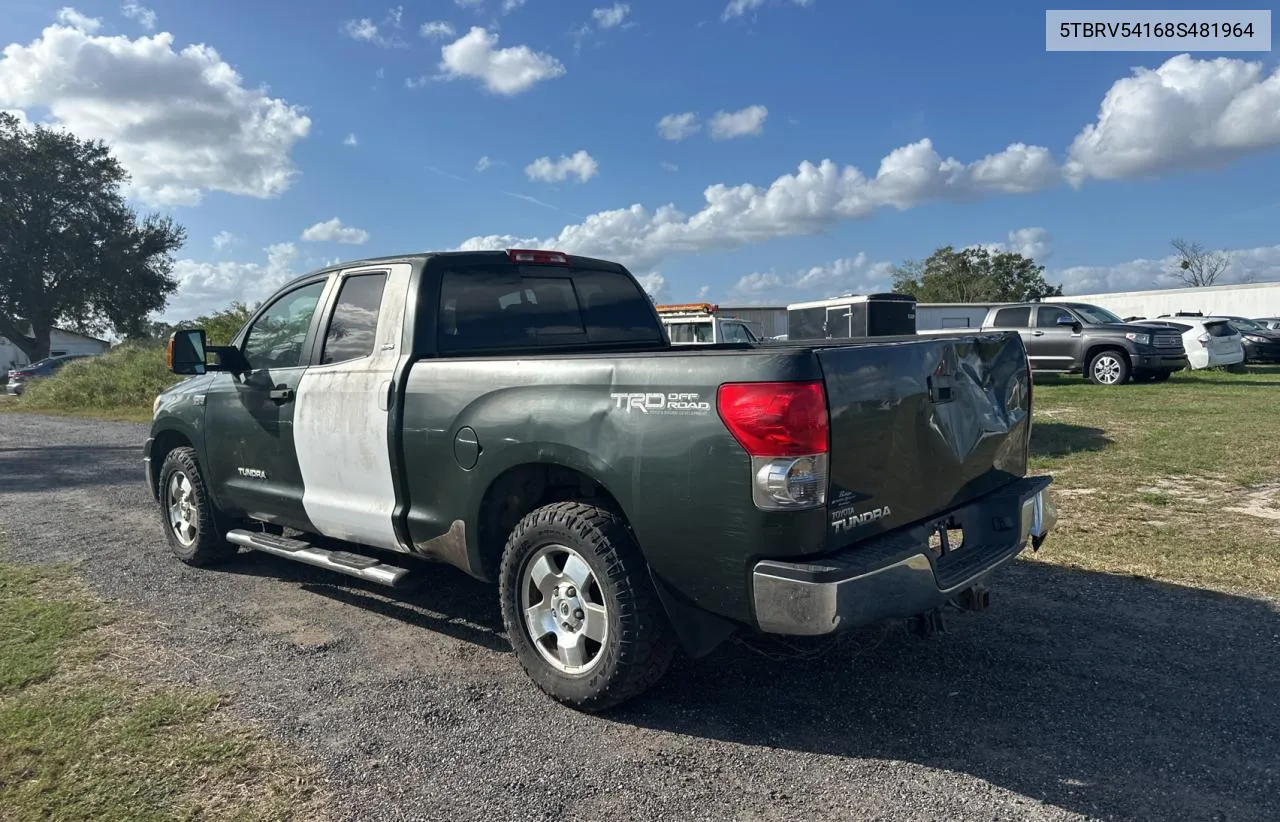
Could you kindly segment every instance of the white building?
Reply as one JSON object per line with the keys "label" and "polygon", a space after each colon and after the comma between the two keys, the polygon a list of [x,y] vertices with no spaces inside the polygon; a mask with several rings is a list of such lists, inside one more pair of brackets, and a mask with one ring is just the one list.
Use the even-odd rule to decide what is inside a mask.
{"label": "white building", "polygon": [[1133,317],[1154,318],[1179,312],[1199,312],[1206,316],[1239,316],[1248,318],[1280,317],[1280,283],[1259,283],[1127,292],[1045,298],[1044,302],[1076,302],[1096,305],[1109,310],[1122,318]]}
{"label": "white building", "polygon": [[[66,354],[103,354],[110,346],[108,342],[72,331],[60,329],[54,329],[51,334],[50,356]],[[30,361],[20,348],[5,337],[0,336],[0,372],[7,374],[8,370],[28,364]]]}

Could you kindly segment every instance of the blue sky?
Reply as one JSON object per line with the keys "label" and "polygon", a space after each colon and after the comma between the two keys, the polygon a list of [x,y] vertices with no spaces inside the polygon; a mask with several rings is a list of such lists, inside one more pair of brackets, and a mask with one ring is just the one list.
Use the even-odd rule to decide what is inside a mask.
{"label": "blue sky", "polygon": [[[110,140],[135,176],[138,205],[172,212],[190,231],[177,271],[184,285],[168,316],[212,308],[230,298],[255,299],[282,278],[331,260],[415,250],[492,247],[528,240],[626,261],[663,299],[782,302],[883,285],[888,263],[925,256],[938,245],[998,244],[1035,253],[1071,291],[1160,284],[1172,237],[1238,252],[1232,275],[1280,280],[1280,118],[1280,79],[1274,54],[1046,53],[1043,8],[1020,2],[969,4],[757,0],[736,16],[727,0],[616,3],[537,0],[436,0],[399,6],[367,2],[263,3],[159,0],[62,4],[11,0],[0,26],[0,107]],[[1136,67],[1163,72],[1114,94],[1099,139],[1082,154],[1070,154],[1072,143]],[[915,144],[896,166],[905,176],[869,187],[837,179],[848,165],[873,179],[887,154]],[[663,139],[658,122],[692,112],[700,128],[681,139]],[[707,187],[746,185],[705,213]],[[797,169],[825,160],[837,164],[825,183]],[[1079,188],[1064,181],[1067,160],[1080,160]],[[718,136],[712,124],[717,112],[738,113]],[[644,211],[589,218],[637,204]],[[994,166],[963,169],[994,155]]]}

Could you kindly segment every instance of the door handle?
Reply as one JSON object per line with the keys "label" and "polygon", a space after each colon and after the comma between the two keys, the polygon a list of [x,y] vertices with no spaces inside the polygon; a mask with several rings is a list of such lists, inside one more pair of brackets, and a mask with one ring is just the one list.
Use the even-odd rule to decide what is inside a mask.
{"label": "door handle", "polygon": [[1037,330],[1038,331],[1033,331],[1033,336],[1043,336],[1045,332]]}
{"label": "door handle", "polygon": [[270,390],[269,397],[272,401],[279,405],[285,404],[294,400],[295,393],[294,389],[285,387],[278,387]]}

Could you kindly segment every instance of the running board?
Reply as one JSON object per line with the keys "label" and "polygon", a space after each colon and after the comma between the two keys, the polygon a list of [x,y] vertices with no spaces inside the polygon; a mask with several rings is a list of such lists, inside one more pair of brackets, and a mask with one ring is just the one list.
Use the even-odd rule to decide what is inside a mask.
{"label": "running board", "polygon": [[385,564],[374,558],[344,551],[335,551],[314,546],[304,541],[258,532],[237,529],[228,532],[226,539],[233,544],[395,588],[403,586],[410,574],[408,569]]}

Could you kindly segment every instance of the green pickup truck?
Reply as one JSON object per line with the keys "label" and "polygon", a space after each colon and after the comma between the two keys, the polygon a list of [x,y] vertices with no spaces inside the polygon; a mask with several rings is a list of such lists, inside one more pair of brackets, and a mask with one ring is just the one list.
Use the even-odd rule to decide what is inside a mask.
{"label": "green pickup truck", "polygon": [[1045,477],[1026,477],[1033,388],[1019,335],[1002,332],[785,343],[672,346],[653,305],[630,273],[618,264],[548,251],[418,253],[339,265],[299,277],[265,301],[228,347],[208,347],[202,329],[179,331],[169,341],[169,368],[189,377],[158,397],[144,455],[147,479],[177,558],[198,566],[224,561],[244,547],[393,587],[408,585],[439,561],[496,585],[509,640],[528,675],[552,697],[581,710],[603,710],[638,694],[660,679],[677,651],[700,657],[737,632],[815,636],[896,618],[930,621],[950,602],[979,611],[987,602],[985,579],[1030,544],[1037,549],[1056,519]]}

